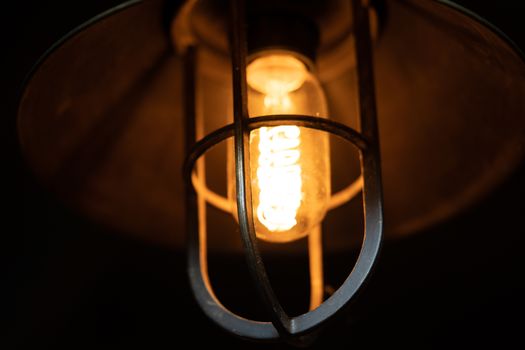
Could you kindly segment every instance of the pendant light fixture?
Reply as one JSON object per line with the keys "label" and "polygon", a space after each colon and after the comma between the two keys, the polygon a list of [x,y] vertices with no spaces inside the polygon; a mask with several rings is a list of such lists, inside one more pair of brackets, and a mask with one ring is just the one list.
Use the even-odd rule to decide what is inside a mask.
{"label": "pendant light fixture", "polygon": [[[287,37],[286,27],[268,29],[278,31],[276,42],[269,41],[254,55],[248,67],[246,63],[245,9],[243,1],[232,1],[230,22],[232,66],[234,123],[206,136],[195,145],[189,140],[188,158],[185,169],[186,185],[188,189],[186,205],[189,238],[189,275],[194,294],[205,313],[219,325],[240,337],[263,340],[282,339],[294,344],[306,342],[313,331],[332,317],[354,296],[370,272],[379,250],[383,223],[378,141],[372,66],[370,26],[367,7],[358,1],[353,2],[354,23],[361,129],[360,133],[346,126],[327,119],[325,100],[318,79],[308,70],[305,58],[291,48],[281,45],[282,41],[294,42]],[[228,180],[229,194],[237,210],[232,210],[238,221],[249,268],[261,299],[268,311],[271,322],[258,322],[241,317],[226,309],[215,297],[207,274],[205,241],[206,237],[205,220],[199,213],[197,193],[192,189],[192,173],[198,157],[215,144],[232,136],[234,148]],[[322,259],[313,257],[321,255],[320,242],[320,223],[330,202],[328,137],[315,130],[332,133],[354,144],[361,152],[363,180],[363,200],[365,208],[365,238],[356,264],[346,281],[326,302],[322,303]],[[298,317],[288,317],[272,288],[257,244],[257,238],[273,242],[285,242],[301,238],[308,234],[312,285],[310,311]],[[187,111],[187,135],[194,135],[196,116],[191,103]],[[185,72],[191,77],[194,57],[192,49],[188,47]],[[203,183],[198,188],[209,194]],[[283,18],[284,23],[289,22],[294,18]],[[350,184],[349,191],[357,186]]]}
{"label": "pendant light fixture", "polygon": [[[225,330],[243,338],[303,345],[313,341],[318,330],[349,304],[369,276],[378,255],[383,235],[390,238],[412,234],[462,210],[494,189],[522,160],[525,148],[525,64],[519,50],[504,35],[475,15],[447,1],[369,1],[363,0],[297,1],[290,0],[172,1],[131,1],[103,14],[75,30],[45,54],[30,75],[21,98],[18,115],[20,140],[25,156],[39,178],[62,199],[92,219],[119,231],[181,247],[186,236],[189,279],[194,296],[206,315]],[[231,242],[239,237],[248,268],[267,315],[266,321],[250,320],[226,308],[215,294],[208,273],[207,249],[210,245],[229,252],[238,251]],[[280,246],[299,241],[307,241],[310,281],[310,310],[298,316],[288,316],[275,293],[259,245]],[[323,237],[333,236],[327,251],[355,246],[355,239],[348,239],[349,223],[362,222],[364,229],[359,255],[348,277],[326,298],[323,277]],[[210,217],[222,216],[235,223],[237,229],[209,236]],[[222,144],[222,152],[211,173],[207,167],[211,152]],[[341,150],[345,143],[352,145],[359,155],[353,163]],[[361,196],[362,212],[348,212],[348,203]],[[336,229],[322,222],[333,212]],[[351,172],[342,186],[331,183]],[[209,184],[223,182],[223,194]],[[186,229],[176,232],[184,221]]]}

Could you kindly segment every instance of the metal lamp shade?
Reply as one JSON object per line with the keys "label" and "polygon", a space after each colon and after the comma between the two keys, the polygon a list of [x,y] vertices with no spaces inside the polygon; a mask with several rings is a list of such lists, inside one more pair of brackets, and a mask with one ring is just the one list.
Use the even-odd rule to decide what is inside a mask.
{"label": "metal lamp shade", "polygon": [[[96,18],[74,31],[48,51],[36,66],[27,82],[20,102],[18,118],[20,141],[28,162],[41,181],[62,199],[91,219],[120,232],[178,247],[183,247],[183,187],[182,172],[184,135],[183,120],[184,91],[181,57],[174,51],[166,11],[179,8],[160,0],[129,2]],[[461,211],[496,188],[522,160],[525,148],[525,64],[519,52],[507,38],[478,17],[447,1],[386,1],[387,17],[374,48],[377,97],[385,207],[386,239],[417,232]],[[336,74],[326,74],[320,64],[319,74],[326,92],[332,119],[357,127],[354,76],[351,65]],[[231,79],[202,80],[202,113],[215,116],[205,127],[206,132],[232,121],[226,101],[231,101]],[[358,164],[335,144],[332,155],[334,177],[358,173]],[[356,243],[335,229],[327,250],[344,249]],[[233,234],[226,237],[210,238],[210,244],[224,250],[235,250],[240,246]],[[331,220],[343,228],[359,221],[360,213],[354,218],[336,212]],[[223,181],[225,169],[216,167],[208,176],[210,182]],[[203,60],[199,63],[204,71],[214,63]]]}

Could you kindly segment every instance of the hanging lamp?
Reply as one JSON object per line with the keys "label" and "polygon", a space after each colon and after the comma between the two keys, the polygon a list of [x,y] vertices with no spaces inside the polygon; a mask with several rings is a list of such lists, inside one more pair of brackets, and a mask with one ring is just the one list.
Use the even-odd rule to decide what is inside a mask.
{"label": "hanging lamp", "polygon": [[[193,293],[204,312],[222,328],[241,337],[259,340],[281,340],[298,345],[310,342],[316,331],[353,299],[373,268],[383,235],[391,239],[415,233],[467,208],[501,183],[523,159],[525,134],[525,67],[521,53],[502,33],[474,14],[447,1],[246,1],[148,1],[130,1],[97,17],[70,33],[43,56],[27,79],[18,112],[20,142],[27,161],[41,181],[66,202],[90,218],[117,231],[181,248],[187,236],[188,268]],[[307,241],[311,284],[309,312],[293,317],[287,315],[274,292],[258,245],[282,245],[299,240]],[[239,240],[260,299],[269,314],[265,322],[247,319],[225,308],[215,296],[208,274],[207,247],[238,254]],[[345,250],[359,243],[348,235],[357,222],[365,225],[359,256],[347,279],[325,299],[323,280],[322,236],[331,238],[326,251]],[[210,234],[209,221],[231,220],[239,229]],[[363,211],[347,211],[349,204],[361,196]],[[334,212],[332,229],[323,227],[323,219]],[[346,143],[355,146],[354,156],[344,152]],[[219,155],[212,154],[215,147],[223,147]],[[213,188],[219,182],[223,193]]]}

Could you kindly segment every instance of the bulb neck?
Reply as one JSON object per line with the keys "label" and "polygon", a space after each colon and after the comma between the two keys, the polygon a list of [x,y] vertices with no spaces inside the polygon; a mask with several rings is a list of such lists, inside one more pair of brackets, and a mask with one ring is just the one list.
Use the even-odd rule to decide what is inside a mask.
{"label": "bulb neck", "polygon": [[249,15],[247,30],[247,43],[248,55],[252,57],[258,56],[260,52],[269,50],[276,51],[292,51],[314,63],[319,43],[319,30],[316,23],[311,19],[300,15],[285,13],[253,13]]}

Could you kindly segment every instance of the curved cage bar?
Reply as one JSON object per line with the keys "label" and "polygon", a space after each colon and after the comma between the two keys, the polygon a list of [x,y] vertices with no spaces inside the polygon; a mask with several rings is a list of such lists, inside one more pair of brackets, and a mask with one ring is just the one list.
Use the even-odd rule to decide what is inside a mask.
{"label": "curved cage bar", "polygon": [[[313,339],[316,330],[344,307],[357,293],[372,269],[380,248],[383,224],[379,150],[369,26],[368,9],[360,0],[352,1],[355,26],[356,64],[361,127],[361,133],[342,124],[328,120],[305,115],[278,115],[250,118],[247,110],[245,12],[244,0],[231,0],[230,41],[232,56],[233,99],[234,123],[217,130],[195,143],[195,92],[189,92],[191,104],[186,110],[187,123],[186,128],[191,135],[185,144],[189,153],[184,166],[184,176],[187,189],[186,210],[188,234],[188,258],[190,283],[198,303],[207,315],[224,329],[239,336],[259,340],[282,340],[295,345],[304,345]],[[339,289],[318,307],[297,317],[289,317],[283,309],[272,288],[258,247],[254,224],[251,192],[249,138],[251,130],[264,126],[293,125],[324,131],[340,137],[354,144],[360,150],[363,194],[365,233],[360,252],[354,267]],[[199,215],[197,195],[192,184],[193,169],[197,161],[209,148],[231,136],[234,136],[237,204],[240,231],[248,266],[258,292],[269,314],[271,322],[259,322],[243,318],[226,309],[215,296],[210,285],[207,270],[205,236],[199,229]],[[194,87],[195,59],[190,50],[187,74],[189,86]]]}
{"label": "curved cage bar", "polygon": [[[265,126],[268,127],[280,125],[289,125],[302,126],[319,124],[319,129],[344,138],[346,137],[351,138],[356,146],[361,149],[366,149],[367,143],[361,134],[343,124],[332,121],[328,119],[302,115],[288,115],[282,116],[270,115],[270,116],[251,117],[247,127],[249,131]],[[209,203],[226,212],[231,213],[232,208],[229,199],[217,193],[210,189],[196,176],[192,176],[192,183],[198,193],[204,197]],[[360,176],[343,189],[331,195],[329,203],[329,210],[333,209],[345,203],[362,190],[363,184],[363,178]],[[233,133],[234,124],[231,124],[223,128],[231,129],[230,133]],[[216,132],[220,133],[222,128],[209,134],[211,139]]]}
{"label": "curved cage bar", "polygon": [[247,264],[257,291],[271,319],[273,325],[282,337],[288,340],[293,332],[290,319],[280,303],[271,285],[257,244],[256,233],[253,215],[249,143],[250,136],[247,94],[246,60],[247,52],[245,11],[245,0],[230,1],[230,43],[232,70],[233,102],[234,136],[234,149],[237,207],[239,226]]}
{"label": "curved cage bar", "polygon": [[[365,140],[360,133],[345,125],[328,119],[299,115],[288,115],[282,116],[270,115],[272,116],[251,117],[248,126],[249,131],[265,126],[288,125],[302,126],[311,125],[318,125],[318,129],[343,137],[352,138],[355,145],[361,149],[365,149],[367,145]],[[194,174],[192,177],[192,184],[199,195],[200,195],[208,202],[224,212],[231,213],[233,207],[229,199],[209,189],[203,181]],[[351,199],[361,191],[363,187],[363,178],[360,176],[343,189],[331,195],[328,208],[331,210],[345,203]],[[199,143],[207,143],[212,141],[215,135],[227,132],[232,137],[234,125],[230,124],[211,133],[206,137],[202,139]]]}
{"label": "curved cage bar", "polygon": [[[366,152],[369,148],[369,142],[365,139],[361,133],[346,125],[333,120],[301,115],[272,115],[268,116],[253,117],[248,120],[247,125],[249,131],[259,128],[280,125],[291,125],[324,131],[344,139],[353,144],[362,152]],[[196,160],[200,157],[210,148],[230,137],[234,137],[234,124],[228,124],[208,134],[198,141],[194,142],[190,148],[184,164],[184,171],[185,177]],[[191,185],[193,180],[190,177]]]}
{"label": "curved cage bar", "polygon": [[[295,125],[327,132],[342,138],[356,146],[362,155],[362,171],[364,180],[365,224],[365,238],[358,259],[352,271],[340,288],[317,308],[302,315],[290,319],[290,337],[295,337],[310,332],[326,321],[351,300],[366,278],[378,253],[381,240],[381,229],[382,221],[381,208],[380,197],[370,198],[376,192],[371,189],[379,180],[378,174],[373,172],[377,165],[377,161],[369,151],[367,143],[359,133],[345,125],[330,120],[305,116],[293,116],[284,115],[251,118],[248,122],[248,129],[251,130],[276,123],[280,125]],[[199,141],[195,143],[185,163],[184,172],[185,181],[188,188],[187,209],[187,218],[189,239],[188,256],[190,282],[198,303],[207,315],[223,328],[239,336],[249,338],[261,340],[276,340],[283,336],[271,322],[260,322],[246,319],[233,313],[222,306],[215,296],[208,281],[208,276],[201,255],[202,243],[199,239],[196,192],[192,185],[193,168],[200,157],[204,155],[210,148],[234,135],[234,124],[230,124],[209,134]]]}

